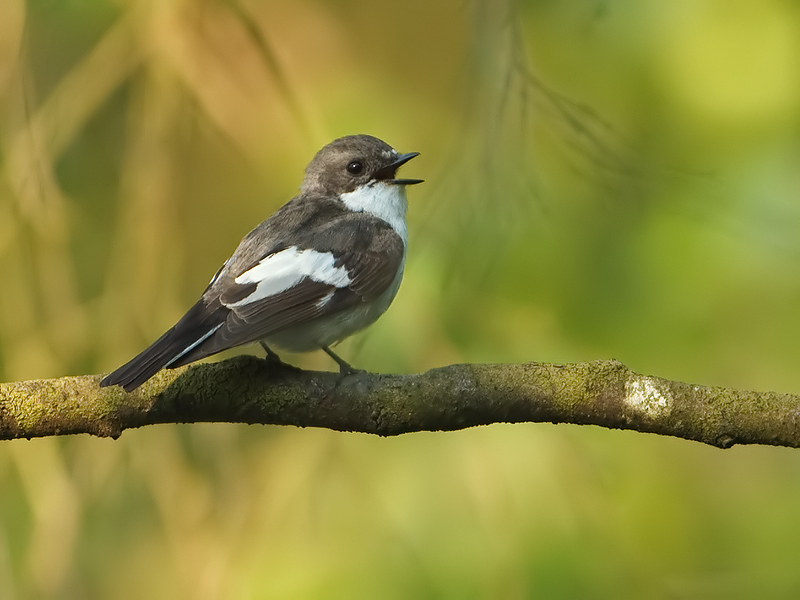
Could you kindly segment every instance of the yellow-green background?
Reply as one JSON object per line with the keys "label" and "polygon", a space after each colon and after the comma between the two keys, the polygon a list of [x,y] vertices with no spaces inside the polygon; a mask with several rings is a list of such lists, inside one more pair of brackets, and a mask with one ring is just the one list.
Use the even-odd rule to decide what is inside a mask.
{"label": "yellow-green background", "polygon": [[[422,152],[403,172],[428,181],[410,190],[410,256],[402,289],[390,311],[370,331],[340,346],[342,355],[364,369],[408,373],[460,361],[574,361],[615,357],[638,371],[688,382],[800,392],[800,2],[788,0],[405,0],[247,0],[235,5],[214,0],[0,0],[0,378],[10,380],[109,371],[143,348],[182,314],[243,235],[293,194],[314,151],[338,135],[370,132],[402,150]],[[721,451],[684,441],[585,427],[529,424],[385,439],[317,430],[231,425],[162,426],[127,432],[117,441],[81,437],[0,443],[0,598],[800,598],[800,452],[759,446]],[[314,369],[334,367],[324,354],[289,358]]]}

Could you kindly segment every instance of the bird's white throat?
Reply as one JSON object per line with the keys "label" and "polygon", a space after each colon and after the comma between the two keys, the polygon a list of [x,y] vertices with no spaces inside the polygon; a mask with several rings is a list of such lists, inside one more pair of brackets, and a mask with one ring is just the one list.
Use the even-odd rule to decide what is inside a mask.
{"label": "bird's white throat", "polygon": [[388,223],[401,238],[406,246],[408,236],[405,218],[407,210],[407,199],[405,186],[385,183],[378,181],[373,181],[358,188],[351,192],[344,193],[339,196],[343,203],[351,210],[357,212],[366,212]]}

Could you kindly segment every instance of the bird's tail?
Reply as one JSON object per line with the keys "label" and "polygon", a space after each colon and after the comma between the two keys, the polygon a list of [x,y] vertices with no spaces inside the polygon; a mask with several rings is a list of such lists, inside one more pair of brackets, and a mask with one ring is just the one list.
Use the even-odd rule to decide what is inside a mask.
{"label": "bird's tail", "polygon": [[187,312],[181,320],[145,350],[131,360],[102,379],[100,383],[101,387],[121,385],[128,393],[137,388],[163,368],[177,367],[187,363],[181,359],[191,352],[194,361],[207,354],[197,354],[198,347],[211,337],[224,323],[224,315],[208,306],[201,300]]}

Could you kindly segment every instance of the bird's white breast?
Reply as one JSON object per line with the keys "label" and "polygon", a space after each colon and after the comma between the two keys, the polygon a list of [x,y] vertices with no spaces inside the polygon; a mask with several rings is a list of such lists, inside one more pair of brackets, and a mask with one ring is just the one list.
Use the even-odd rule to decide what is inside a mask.
{"label": "bird's white breast", "polygon": [[408,232],[405,219],[407,210],[407,197],[404,185],[396,185],[378,181],[373,181],[354,190],[340,195],[342,202],[351,210],[355,212],[366,212],[388,223],[401,238],[405,247],[407,243]]}

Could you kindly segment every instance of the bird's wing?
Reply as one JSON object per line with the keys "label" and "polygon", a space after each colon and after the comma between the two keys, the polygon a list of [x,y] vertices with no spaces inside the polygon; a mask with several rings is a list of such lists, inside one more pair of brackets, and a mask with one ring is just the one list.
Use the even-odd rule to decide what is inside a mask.
{"label": "bird's wing", "polygon": [[221,311],[228,310],[224,323],[206,340],[170,366],[178,366],[226,349],[263,339],[283,330],[378,298],[392,283],[401,267],[405,250],[403,242],[393,230],[377,220],[351,218],[335,224],[336,243],[317,235],[314,249],[291,246],[268,255],[233,279],[218,296]]}

